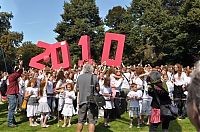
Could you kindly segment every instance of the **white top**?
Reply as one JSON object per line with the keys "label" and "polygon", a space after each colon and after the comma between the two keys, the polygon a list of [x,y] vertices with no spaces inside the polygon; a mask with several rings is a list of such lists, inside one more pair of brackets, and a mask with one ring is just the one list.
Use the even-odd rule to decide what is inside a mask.
{"label": "white top", "polygon": [[73,100],[76,98],[75,93],[76,92],[72,91],[65,90],[63,94],[65,99],[64,98],[65,104],[73,104]]}
{"label": "white top", "polygon": [[181,76],[179,77],[178,78],[178,74],[177,72],[174,76],[174,84],[177,86],[185,85],[186,83],[186,79],[187,77],[185,72],[182,72]]}
{"label": "white top", "polygon": [[46,103],[47,101],[47,95],[46,88],[43,89],[43,94],[40,98],[38,102],[41,103]]}
{"label": "white top", "polygon": [[143,81],[144,87],[144,92],[142,98],[144,100],[148,101],[152,101],[152,97],[150,95],[149,97],[148,90],[148,86],[146,81],[147,80]]}
{"label": "white top", "polygon": [[25,80],[25,88],[29,87],[28,86],[29,80]]}
{"label": "white top", "polygon": [[27,87],[26,91],[30,94],[33,94],[29,97],[38,97],[38,88],[37,87],[33,88],[31,87]]}
{"label": "white top", "polygon": [[47,94],[53,94],[54,93],[53,86],[53,82],[52,81],[48,81],[47,84]]}
{"label": "white top", "polygon": [[[130,86],[128,80],[127,82],[127,78],[130,82],[131,74],[129,73],[123,73],[124,75],[125,76],[123,81],[122,84],[121,88],[130,89]],[[125,77],[126,77],[126,78],[125,79]]]}
{"label": "white top", "polygon": [[25,93],[25,81],[24,80],[20,78],[19,85],[19,94],[22,95]]}
{"label": "white top", "polygon": [[[112,92],[112,91],[111,87],[106,87],[103,85],[102,87],[103,91],[102,89],[102,94],[106,94],[104,93],[108,94],[111,94]],[[110,100],[110,97],[108,97],[104,96],[105,100]]]}
{"label": "white top", "polygon": [[100,89],[99,93],[102,94],[103,93],[104,85],[103,87],[104,81],[105,80],[99,79],[99,85]]}
{"label": "white top", "polygon": [[140,78],[136,76],[136,78],[135,76],[132,80],[133,83],[137,84],[137,89],[143,89],[143,82]]}
{"label": "white top", "polygon": [[[130,91],[127,95],[127,97],[131,98],[134,97],[142,97],[142,91],[140,90],[135,91],[137,92],[133,91]],[[139,100],[134,99],[130,99],[130,107],[139,107]]]}
{"label": "white top", "polygon": [[167,80],[166,83],[168,90],[169,93],[172,93],[174,90],[174,84],[169,80]]}

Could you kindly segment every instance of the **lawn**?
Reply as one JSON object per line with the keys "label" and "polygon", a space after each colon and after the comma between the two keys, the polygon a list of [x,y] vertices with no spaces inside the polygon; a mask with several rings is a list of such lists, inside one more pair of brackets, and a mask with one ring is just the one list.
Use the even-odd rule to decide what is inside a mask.
{"label": "lawn", "polygon": [[[47,128],[41,128],[40,126],[34,127],[30,127],[28,121],[28,120],[25,115],[18,113],[16,116],[16,120],[19,124],[18,123],[18,127],[14,128],[8,128],[7,125],[7,104],[2,104],[4,105],[0,105],[0,131],[3,132],[8,132],[12,131],[19,132],[23,131],[24,132],[28,131],[41,132],[39,131],[58,132],[64,131],[71,132],[75,132],[76,128],[77,118],[77,116],[74,116],[72,122],[72,126],[69,128],[65,127],[67,128],[58,127],[58,125],[57,120],[49,120],[48,123],[51,126]],[[121,119],[118,119],[114,121],[110,122],[110,127],[108,128],[103,127],[103,120],[104,119],[100,118],[96,127],[96,132],[128,132],[132,131],[139,132],[147,132],[148,130],[148,126],[142,126],[140,129],[136,128],[136,125],[132,128],[129,128],[129,121],[128,114],[126,113],[124,114],[123,114]],[[183,119],[185,120],[176,120],[172,122],[171,122],[169,130],[169,132],[191,132],[196,131],[194,127],[193,127],[188,119]],[[84,132],[88,131],[87,130],[87,126],[85,124],[83,131]],[[60,127],[62,124],[62,122],[60,122]],[[159,126],[159,131],[161,131],[161,129]],[[135,119],[135,125],[136,123],[136,121]]]}

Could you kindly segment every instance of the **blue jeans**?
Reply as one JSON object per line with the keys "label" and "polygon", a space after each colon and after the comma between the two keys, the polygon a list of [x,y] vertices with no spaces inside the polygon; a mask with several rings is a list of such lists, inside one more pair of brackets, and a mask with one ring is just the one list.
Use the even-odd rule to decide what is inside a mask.
{"label": "blue jeans", "polygon": [[7,95],[8,100],[9,104],[9,106],[8,110],[9,108],[8,113],[8,125],[16,124],[15,123],[15,119],[14,114],[17,103],[17,95]]}

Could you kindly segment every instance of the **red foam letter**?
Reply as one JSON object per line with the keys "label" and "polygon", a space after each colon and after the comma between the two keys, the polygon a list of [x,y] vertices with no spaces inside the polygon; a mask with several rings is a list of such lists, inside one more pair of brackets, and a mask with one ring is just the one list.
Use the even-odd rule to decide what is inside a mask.
{"label": "red foam letter", "polygon": [[[119,34],[110,33],[106,33],[104,43],[103,51],[102,55],[102,59],[101,62],[104,63],[102,62],[106,61],[106,64],[109,66],[121,66],[122,61],[123,49],[124,49],[125,35]],[[118,41],[117,51],[116,52],[115,59],[113,60],[114,59],[109,59],[110,50],[111,46],[111,41],[113,40]]]}
{"label": "red foam letter", "polygon": [[[60,67],[65,68],[69,68],[71,65],[70,57],[69,52],[69,47],[66,41],[61,41],[63,42],[54,43],[56,44],[51,45],[51,51],[52,67],[54,69],[59,69]],[[59,54],[59,50],[61,47],[62,57],[63,63],[60,63]]]}
{"label": "red foam letter", "polygon": [[51,53],[50,49],[50,45],[47,43],[40,41],[37,43],[38,48],[39,47],[47,49],[42,53],[32,58],[29,64],[30,67],[35,67],[33,68],[41,69],[41,70],[45,68],[45,65],[44,65],[38,62],[41,62],[47,59],[49,59],[50,53]]}
{"label": "red foam letter", "polygon": [[92,58],[91,60],[90,47],[90,37],[86,35],[83,36],[82,35],[79,41],[78,45],[82,46],[82,60],[79,60],[78,65],[81,66],[82,66],[84,61],[86,60],[87,62],[88,60],[91,65],[93,62]]}

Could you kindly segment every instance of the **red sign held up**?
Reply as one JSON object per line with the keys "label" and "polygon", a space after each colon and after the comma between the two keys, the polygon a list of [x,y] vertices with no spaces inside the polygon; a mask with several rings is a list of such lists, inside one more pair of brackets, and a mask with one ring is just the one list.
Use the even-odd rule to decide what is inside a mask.
{"label": "red sign held up", "polygon": [[[71,65],[71,61],[70,57],[69,46],[67,42],[66,41],[58,42],[54,44],[50,44],[43,42],[39,41],[37,44],[37,46],[45,49],[46,50],[42,53],[32,58],[29,64],[30,67],[33,67],[39,69],[44,69],[45,67],[45,65],[41,64],[42,60],[46,62],[50,60],[49,58],[51,58],[52,64],[52,69],[59,69],[60,67],[65,68],[69,68]],[[101,62],[103,63],[105,61],[107,66],[120,66],[122,62],[123,48],[124,50],[125,35],[112,33],[106,33],[105,38],[103,50],[102,58]],[[78,44],[78,45],[82,46],[82,60],[79,60],[79,65],[83,65],[84,60],[86,60],[90,62],[88,63],[93,63],[93,60],[91,59],[90,48],[90,37],[86,35],[82,36],[81,37]],[[115,59],[109,59],[110,50],[111,46],[111,43],[113,40],[118,42],[118,44],[116,52]],[[62,63],[60,63],[59,55],[59,51],[61,51],[62,55]]]}

